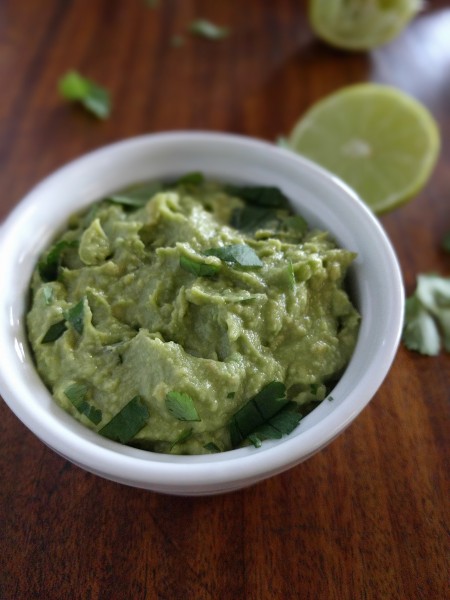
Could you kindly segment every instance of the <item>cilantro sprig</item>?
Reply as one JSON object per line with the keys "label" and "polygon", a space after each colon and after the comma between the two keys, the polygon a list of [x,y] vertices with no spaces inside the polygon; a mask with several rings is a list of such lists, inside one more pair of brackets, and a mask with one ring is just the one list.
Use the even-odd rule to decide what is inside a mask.
{"label": "cilantro sprig", "polygon": [[79,335],[82,335],[84,328],[84,310],[86,298],[82,298],[78,303],[66,311],[64,318],[52,324],[44,335],[41,341],[44,344],[56,341],[68,328],[69,323]]}
{"label": "cilantro sprig", "polygon": [[263,263],[254,250],[246,244],[233,244],[220,247],[212,248],[205,250],[204,254],[208,256],[215,256],[221,259],[222,261],[232,263],[244,267],[248,267],[259,268],[263,266]]}
{"label": "cilantro sprig", "polygon": [[76,240],[71,241],[61,240],[52,247],[46,256],[39,261],[38,265],[38,269],[41,279],[46,282],[53,281],[57,279],[62,259],[65,252],[70,249],[78,247],[78,241]]}

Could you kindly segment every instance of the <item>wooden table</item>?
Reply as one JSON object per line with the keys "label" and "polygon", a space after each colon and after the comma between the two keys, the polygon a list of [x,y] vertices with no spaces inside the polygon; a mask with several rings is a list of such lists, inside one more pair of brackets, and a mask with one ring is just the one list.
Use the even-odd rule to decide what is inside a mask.
{"label": "wooden table", "polygon": [[[56,455],[33,436],[2,402],[0,408],[1,600],[62,599],[162,600],[193,599],[442,600],[447,597],[448,541],[448,444],[450,361],[448,353],[432,359],[400,348],[391,372],[372,402],[343,435],[314,457],[290,471],[245,490],[217,497],[189,498],[165,496],[112,483],[85,472]],[[0,0],[0,217],[4,217],[30,187],[57,167],[91,149],[128,136],[175,129],[197,129],[235,132],[270,140],[288,132],[298,117],[316,100],[345,85],[371,80],[393,84],[422,100],[436,117],[442,132],[442,152],[431,181],[412,203],[380,218],[398,253],[408,293],[413,291],[416,273],[434,271],[449,276],[450,257],[439,247],[443,234],[450,230],[450,2],[436,1],[393,44],[368,54],[338,52],[318,42],[308,26],[304,1],[161,0],[155,9],[140,0]],[[73,67],[108,87],[115,104],[111,118],[103,123],[61,100],[55,90],[58,77]],[[201,16],[233,29],[229,39],[213,42],[186,34],[187,24]],[[173,46],[173,35],[184,34],[183,46]]]}

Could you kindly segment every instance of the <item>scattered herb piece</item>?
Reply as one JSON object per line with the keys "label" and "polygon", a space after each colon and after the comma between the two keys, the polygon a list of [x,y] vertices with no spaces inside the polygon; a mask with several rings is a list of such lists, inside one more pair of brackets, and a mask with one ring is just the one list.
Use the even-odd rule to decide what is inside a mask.
{"label": "scattered herb piece", "polygon": [[66,321],[65,319],[57,322],[50,326],[48,330],[42,338],[41,343],[49,343],[57,340],[67,330]]}
{"label": "scattered herb piece", "polygon": [[295,275],[292,262],[293,261],[289,260],[288,261],[285,272],[288,290],[294,290],[296,282]]}
{"label": "scattered herb piece", "polygon": [[443,342],[444,349],[450,353],[450,278],[446,278],[432,274],[422,274],[417,277],[417,286],[415,291],[405,302],[405,315],[402,339],[407,348],[425,355],[434,356],[439,354]]}
{"label": "scattered herb piece", "polygon": [[334,401],[334,397],[330,395],[331,396],[328,396],[327,400],[328,398],[328,401],[332,402],[330,401]]}
{"label": "scattered herb piece", "polygon": [[180,258],[180,266],[185,270],[197,276],[204,277],[211,277],[216,275],[220,270],[220,266],[218,265],[211,264],[200,262],[195,261],[183,255]]}
{"label": "scattered herb piece", "polygon": [[450,253],[450,232],[447,232],[449,233],[445,234],[442,240],[442,247],[445,251]]}
{"label": "scattered herb piece", "polygon": [[292,215],[285,218],[282,223],[285,228],[290,229],[298,233],[303,234],[308,231],[308,224],[306,220],[302,216],[298,215]]}
{"label": "scattered herb piece", "polygon": [[84,384],[79,384],[75,383],[65,390],[64,393],[70,401],[80,413],[85,415],[90,421],[97,425],[102,419],[102,411],[96,408],[87,402],[88,386]]}
{"label": "scattered herb piece", "polygon": [[51,286],[47,285],[42,287],[42,291],[44,299],[46,305],[51,305],[53,301],[54,293],[53,289]]}
{"label": "scattered herb piece", "polygon": [[[272,418],[289,404],[289,410],[293,410],[294,405],[287,400],[286,395],[286,388],[284,384],[280,382],[273,381],[267,385],[234,414],[229,424],[229,430],[232,445],[234,449],[253,434],[259,437],[263,435],[261,427],[265,426],[269,427],[274,427],[271,422]],[[276,428],[279,433],[284,434],[284,430]],[[264,435],[268,435],[267,431]]]}
{"label": "scattered herb piece", "polygon": [[137,395],[130,400],[104,427],[98,431],[103,436],[126,445],[145,425],[149,416],[149,412],[147,407],[142,400],[141,396]]}
{"label": "scattered herb piece", "polygon": [[209,249],[204,252],[206,256],[215,256],[226,262],[230,262],[243,267],[252,267],[259,268],[263,266],[263,262],[259,258],[253,249],[245,244],[234,244],[221,247]]}
{"label": "scattered herb piece", "polygon": [[219,447],[214,443],[212,442],[208,442],[208,443],[203,446],[203,447],[211,453],[220,453],[221,451]]}
{"label": "scattered herb piece", "polygon": [[233,390],[231,393],[230,391],[227,395],[228,400],[229,399],[233,399],[235,397],[235,393]]}
{"label": "scattered herb piece", "polygon": [[77,304],[67,311],[66,315],[66,319],[80,335],[83,333],[84,323],[84,304],[85,300],[83,297]]}
{"label": "scattered herb piece", "polygon": [[298,410],[295,402],[290,402],[265,423],[255,429],[248,437],[249,441],[258,449],[261,445],[262,441],[269,439],[280,439],[284,435],[288,435],[297,427],[300,422],[302,417]]}
{"label": "scattered herb piece", "polygon": [[193,429],[191,428],[183,431],[173,443],[171,446],[171,450],[177,445],[183,443],[189,439],[192,435],[193,433]]}
{"label": "scattered herb piece", "polygon": [[183,185],[201,185],[204,181],[204,177],[203,173],[197,171],[193,172],[187,173],[179,178],[175,183],[174,186]]}
{"label": "scattered herb piece", "polygon": [[73,70],[68,72],[59,80],[58,87],[59,91],[63,98],[72,101],[77,101],[81,103],[85,109],[101,119],[105,119],[109,116],[111,108],[111,104],[109,92],[92,81],[84,77],[76,71]]}
{"label": "scattered herb piece", "polygon": [[229,36],[230,32],[228,28],[221,26],[219,26],[206,19],[197,19],[192,22],[189,26],[189,30],[192,34],[196,35],[212,40],[218,40],[223,39]]}
{"label": "scattered herb piece", "polygon": [[262,207],[281,208],[289,208],[289,199],[283,194],[279,188],[272,186],[227,186],[227,192],[249,203]]}
{"label": "scattered herb piece", "polygon": [[252,233],[260,229],[269,229],[276,230],[280,223],[280,221],[275,210],[271,208],[262,208],[257,206],[245,204],[245,205],[234,209],[231,216],[230,225],[235,228],[248,233]]}
{"label": "scattered herb piece", "polygon": [[318,390],[319,388],[319,384],[315,383],[311,384],[310,385],[310,390],[311,394],[316,395],[317,395]]}
{"label": "scattered herb piece", "polygon": [[166,396],[166,406],[168,411],[172,416],[181,421],[201,421],[201,420],[195,407],[193,399],[186,393],[171,391]]}
{"label": "scattered herb piece", "polygon": [[120,205],[136,208],[140,208],[146,205],[150,198],[152,198],[156,193],[162,189],[161,184],[155,182],[153,183],[145,184],[108,196],[107,200]]}
{"label": "scattered herb piece", "polygon": [[50,250],[44,259],[39,262],[38,267],[39,273],[42,280],[47,282],[56,280],[58,276],[58,272],[63,254],[67,249],[78,247],[78,240],[70,241],[62,240],[54,245]]}

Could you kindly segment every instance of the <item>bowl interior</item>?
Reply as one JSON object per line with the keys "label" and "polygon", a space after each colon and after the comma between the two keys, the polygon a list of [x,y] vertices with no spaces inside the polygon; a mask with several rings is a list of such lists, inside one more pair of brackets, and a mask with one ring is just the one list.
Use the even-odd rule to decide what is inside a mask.
{"label": "bowl interior", "polygon": [[[285,469],[305,459],[335,438],[367,404],[382,382],[393,360],[400,336],[403,312],[403,291],[400,271],[392,247],[377,220],[344,184],[322,169],[290,152],[264,142],[223,134],[178,132],[145,136],[118,143],[87,155],[61,169],[36,186],[11,214],[1,229],[0,248],[8,260],[3,260],[0,269],[3,292],[0,303],[0,343],[2,348],[13,348],[13,352],[5,352],[0,369],[0,391],[16,415],[39,437],[56,451],[88,470],[124,483],[177,493],[209,493],[242,486]],[[310,224],[331,231],[338,244],[359,253],[350,273],[352,295],[363,317],[355,354],[332,394],[333,402],[325,401],[306,417],[292,434],[279,441],[265,442],[258,451],[251,447],[208,456],[170,456],[146,452],[116,444],[85,428],[56,405],[34,369],[24,326],[29,280],[39,255],[51,242],[57,232],[65,227],[68,216],[115,190],[140,181],[169,179],[199,169],[209,178],[227,182],[279,186],[291,200],[294,209],[302,214]]]}

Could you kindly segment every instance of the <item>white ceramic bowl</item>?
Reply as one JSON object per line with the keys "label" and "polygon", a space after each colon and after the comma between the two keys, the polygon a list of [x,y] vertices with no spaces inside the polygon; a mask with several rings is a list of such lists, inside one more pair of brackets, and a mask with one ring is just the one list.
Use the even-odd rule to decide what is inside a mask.
{"label": "white ceramic bowl", "polygon": [[[197,132],[175,132],[138,137],[114,144],[84,156],[57,171],[34,188],[11,213],[0,230],[0,279],[2,286],[0,305],[0,392],[17,417],[46,444],[58,453],[86,470],[115,481],[160,492],[183,495],[213,494],[240,488],[281,472],[308,458],[340,434],[369,402],[383,381],[394,358],[401,332],[404,299],[401,275],[394,252],[378,221],[350,189],[333,176],[312,163],[274,145],[234,135]],[[114,190],[142,180],[171,178],[195,170],[201,170],[210,178],[226,181],[279,186],[310,223],[329,230],[341,245],[358,253],[351,275],[354,299],[362,315],[360,334],[352,360],[332,394],[334,402],[325,401],[304,419],[293,433],[278,441],[266,441],[259,450],[251,447],[205,456],[175,456],[152,453],[120,445],[87,429],[57,406],[36,372],[27,342],[24,321],[30,277],[39,255],[51,242],[56,232],[64,227],[68,216]]]}

